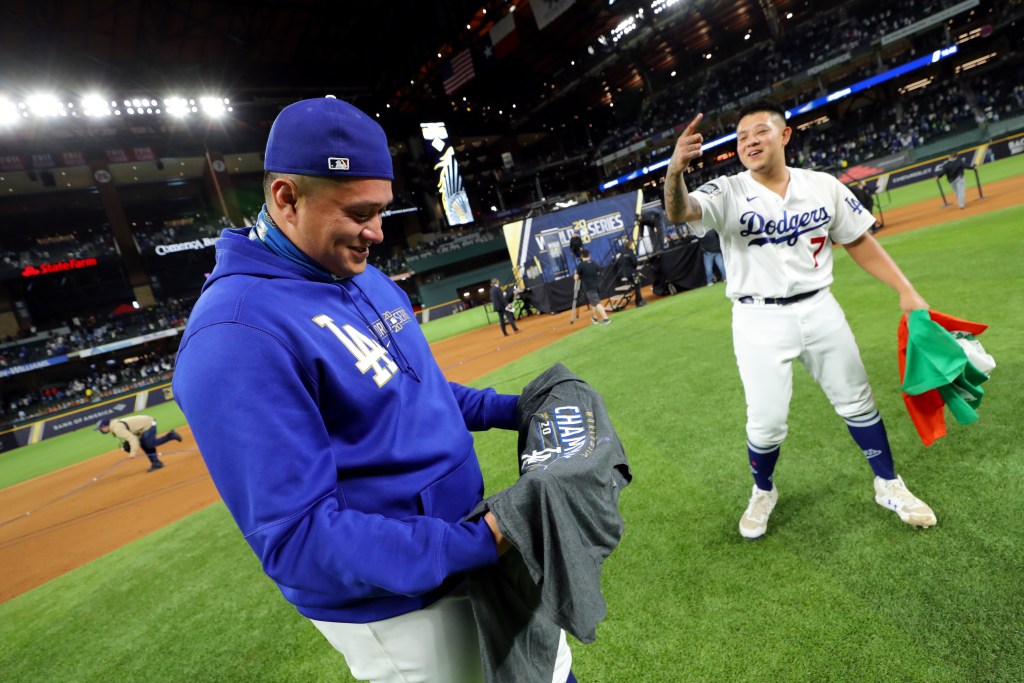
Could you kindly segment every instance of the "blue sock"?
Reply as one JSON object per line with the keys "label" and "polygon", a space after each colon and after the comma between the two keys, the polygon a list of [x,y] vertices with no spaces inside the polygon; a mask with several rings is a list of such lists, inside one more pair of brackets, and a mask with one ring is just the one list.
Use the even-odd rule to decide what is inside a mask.
{"label": "blue sock", "polygon": [[570,672],[567,679],[566,678],[566,683],[578,683],[578,682],[571,670]]}
{"label": "blue sock", "polygon": [[885,427],[880,414],[875,410],[868,414],[844,419],[853,438],[864,454],[875,475],[884,479],[896,479],[892,454]]}
{"label": "blue sock", "polygon": [[755,445],[748,440],[747,447],[751,470],[757,487],[768,492],[773,488],[773,475],[780,452],[780,445],[769,447],[760,447]]}

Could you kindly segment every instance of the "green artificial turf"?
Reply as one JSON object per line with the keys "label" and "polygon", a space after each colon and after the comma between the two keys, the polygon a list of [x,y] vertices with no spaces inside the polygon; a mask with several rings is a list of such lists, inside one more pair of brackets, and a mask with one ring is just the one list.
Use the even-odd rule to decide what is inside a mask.
{"label": "green artificial turf", "polygon": [[428,341],[432,343],[439,341],[492,324],[498,325],[497,318],[489,306],[476,306],[454,314],[430,321],[422,325],[422,329]]}
{"label": "green artificial turf", "polygon": [[[562,362],[601,392],[630,460],[635,481],[621,495],[626,534],[605,565],[603,588],[609,611],[593,645],[573,644],[575,673],[582,683],[801,681],[1020,682],[1024,648],[1021,479],[1024,472],[1020,340],[1024,334],[1022,270],[1024,206],[883,238],[883,243],[934,309],[992,325],[980,338],[997,362],[976,425],[950,424],[948,436],[926,449],[916,436],[900,397],[896,358],[897,296],[837,251],[834,289],[858,340],[893,447],[898,469],[912,490],[934,507],[940,523],[930,531],[910,528],[873,502],[870,469],[821,392],[800,368],[796,368],[788,434],[776,474],[780,497],[764,540],[744,542],[736,530],[752,486],[745,448],[743,396],[731,347],[730,307],[719,284],[616,313],[610,326],[591,326],[473,383],[515,393],[553,362]],[[342,658],[286,603],[262,572],[222,505],[215,505],[0,606],[0,677],[5,681],[349,681]],[[516,434],[491,430],[476,437],[489,493],[516,480]]]}

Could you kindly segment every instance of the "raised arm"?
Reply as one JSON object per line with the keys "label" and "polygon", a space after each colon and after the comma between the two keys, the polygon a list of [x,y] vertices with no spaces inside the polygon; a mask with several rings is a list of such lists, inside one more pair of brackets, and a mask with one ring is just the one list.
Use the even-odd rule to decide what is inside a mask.
{"label": "raised arm", "polygon": [[677,223],[700,219],[702,214],[700,204],[691,198],[682,175],[691,161],[702,155],[701,144],[704,138],[696,130],[704,115],[699,113],[687,126],[677,140],[667,169],[664,190],[664,201],[667,217],[672,222]]}
{"label": "raised arm", "polygon": [[864,234],[853,242],[843,245],[856,263],[867,272],[899,293],[900,297],[900,306],[905,315],[916,309],[928,309],[928,304],[917,292],[898,266],[879,243],[869,234]]}

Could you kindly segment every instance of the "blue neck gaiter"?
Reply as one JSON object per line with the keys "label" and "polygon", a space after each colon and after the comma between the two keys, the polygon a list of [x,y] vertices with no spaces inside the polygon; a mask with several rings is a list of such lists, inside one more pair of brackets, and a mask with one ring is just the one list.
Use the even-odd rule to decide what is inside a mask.
{"label": "blue neck gaiter", "polygon": [[266,204],[264,204],[257,219],[256,225],[250,234],[250,240],[258,241],[273,253],[299,266],[316,280],[327,282],[333,282],[340,279],[323,268],[311,258],[299,250],[276,225],[267,210]]}

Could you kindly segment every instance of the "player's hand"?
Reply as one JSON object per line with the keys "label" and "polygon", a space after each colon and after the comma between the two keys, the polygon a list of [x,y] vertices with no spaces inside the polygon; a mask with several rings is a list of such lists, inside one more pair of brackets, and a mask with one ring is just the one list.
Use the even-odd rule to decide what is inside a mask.
{"label": "player's hand", "polygon": [[922,309],[930,309],[928,304],[914,289],[901,293],[900,298],[900,307],[905,315],[909,315],[912,311]]}
{"label": "player's hand", "polygon": [[490,529],[495,540],[499,556],[503,554],[511,548],[511,545],[505,537],[498,526],[496,517],[489,511],[484,514],[484,519]]}
{"label": "player's hand", "polygon": [[703,113],[698,113],[695,117],[686,127],[677,140],[667,171],[671,173],[681,173],[686,169],[691,161],[702,154],[701,146],[703,141],[703,136],[696,131],[703,117]]}

